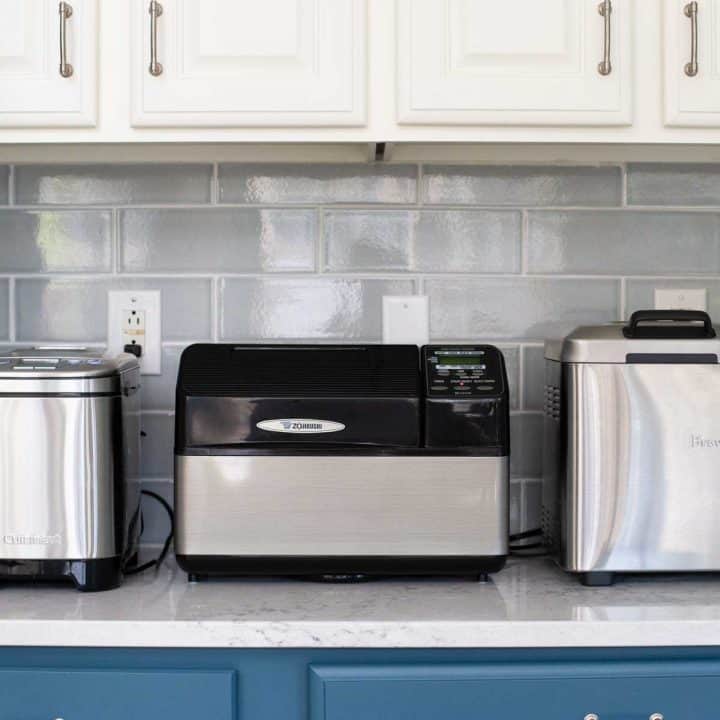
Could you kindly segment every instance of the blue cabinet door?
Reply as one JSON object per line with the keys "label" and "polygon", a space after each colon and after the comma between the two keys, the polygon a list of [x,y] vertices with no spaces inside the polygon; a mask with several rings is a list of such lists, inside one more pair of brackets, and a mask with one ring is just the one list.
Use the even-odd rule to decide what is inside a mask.
{"label": "blue cabinet door", "polygon": [[197,720],[202,717],[217,720],[235,720],[235,671],[184,671],[78,670],[29,668],[25,669],[0,669],[0,720],[52,720],[59,717],[68,720],[160,720],[167,718],[174,720]]}
{"label": "blue cabinet door", "polygon": [[655,713],[661,713],[666,720],[704,720],[720,716],[720,662],[605,662],[598,663],[437,664],[368,666],[348,665],[315,665],[310,668],[310,720],[530,720],[580,720],[595,713],[601,720],[648,720]]}

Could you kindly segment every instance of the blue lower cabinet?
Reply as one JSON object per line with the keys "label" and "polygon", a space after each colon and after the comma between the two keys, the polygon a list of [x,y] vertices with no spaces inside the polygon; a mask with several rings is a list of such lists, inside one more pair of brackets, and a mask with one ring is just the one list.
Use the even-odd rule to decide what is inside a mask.
{"label": "blue lower cabinet", "polygon": [[197,720],[202,717],[217,720],[232,720],[236,717],[235,700],[235,671],[161,671],[139,672],[127,670],[3,669],[0,672],[0,719],[5,720],[37,719],[50,720],[61,718],[68,720],[158,720],[165,718],[176,720]]}
{"label": "blue lower cabinet", "polygon": [[657,712],[666,720],[710,720],[720,717],[720,650],[714,648],[478,650],[418,649],[202,649],[0,648],[0,720],[199,720],[462,720],[581,720],[594,714],[601,720],[648,720]]}
{"label": "blue lower cabinet", "polygon": [[667,720],[702,720],[720,717],[720,663],[642,663],[607,662],[602,663],[569,664],[405,665],[368,666],[324,665],[312,666],[310,672],[311,720],[545,720],[576,720],[596,716],[601,720],[646,720],[661,715]]}

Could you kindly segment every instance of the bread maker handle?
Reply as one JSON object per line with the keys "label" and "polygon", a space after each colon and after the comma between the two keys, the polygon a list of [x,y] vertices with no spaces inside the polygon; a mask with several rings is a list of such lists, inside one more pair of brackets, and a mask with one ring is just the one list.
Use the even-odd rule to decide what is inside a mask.
{"label": "bread maker handle", "polygon": [[684,324],[675,327],[666,325],[662,328],[662,332],[658,332],[656,338],[667,338],[671,332],[673,338],[698,338],[697,326],[688,326],[687,323],[696,322],[703,322],[702,336],[706,338],[715,338],[715,333],[711,319],[707,312],[695,310],[639,310],[632,313],[628,325],[623,328],[624,337],[631,338],[641,337],[645,339],[652,338],[651,328],[645,327],[638,334],[639,326],[643,323],[656,323],[660,321],[670,321]]}

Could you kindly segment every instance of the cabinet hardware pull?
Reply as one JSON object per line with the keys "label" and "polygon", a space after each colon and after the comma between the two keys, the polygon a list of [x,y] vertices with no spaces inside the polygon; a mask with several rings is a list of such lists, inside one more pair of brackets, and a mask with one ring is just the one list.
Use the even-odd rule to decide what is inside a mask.
{"label": "cabinet hardware pull", "polygon": [[664,716],[660,713],[653,713],[653,714],[649,716],[649,720],[664,720]]}
{"label": "cabinet hardware pull", "polygon": [[685,64],[684,69],[685,74],[690,77],[695,77],[698,73],[698,27],[697,23],[698,9],[698,4],[696,0],[685,4],[684,13],[686,17],[690,18],[691,22],[691,61]]}
{"label": "cabinet hardware pull", "polygon": [[59,36],[60,56],[59,73],[61,77],[68,78],[72,76],[74,71],[73,66],[67,62],[67,19],[71,17],[73,13],[73,7],[67,2],[61,1],[58,6],[59,16]]}
{"label": "cabinet hardware pull", "polygon": [[157,18],[161,16],[163,12],[163,6],[156,0],[150,0],[149,6],[150,22],[150,59],[149,72],[152,76],[156,77],[162,74],[163,70],[162,64],[158,62],[157,39]]}
{"label": "cabinet hardware pull", "polygon": [[588,713],[584,718],[584,720],[599,720],[599,716],[597,714],[593,713]]}
{"label": "cabinet hardware pull", "polygon": [[598,65],[598,71],[601,75],[606,76],[612,72],[611,55],[611,24],[612,4],[611,0],[602,0],[598,6],[598,12],[604,19],[604,46],[603,59]]}

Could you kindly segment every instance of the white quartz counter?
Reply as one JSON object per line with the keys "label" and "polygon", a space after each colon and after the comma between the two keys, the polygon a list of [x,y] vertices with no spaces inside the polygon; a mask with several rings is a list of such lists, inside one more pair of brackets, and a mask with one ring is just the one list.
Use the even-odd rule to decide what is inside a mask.
{"label": "white quartz counter", "polygon": [[623,580],[611,588],[584,588],[544,559],[512,559],[508,567],[485,584],[456,580],[384,580],[352,585],[336,585],[290,580],[222,580],[190,585],[171,560],[159,573],[130,578],[118,591],[85,595],[64,587],[0,585],[0,646],[210,647],[416,647],[532,647],[677,646],[720,645],[720,576],[678,576]]}

